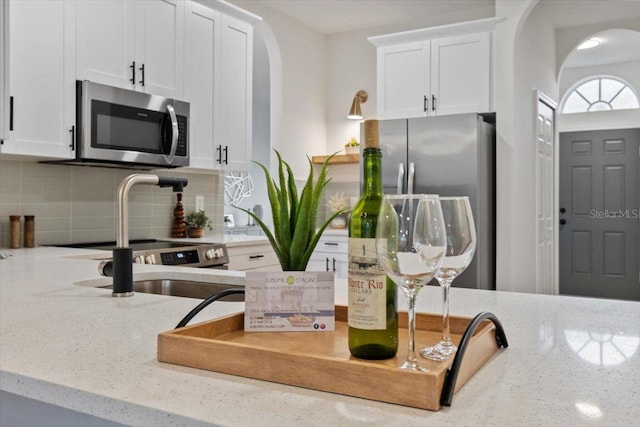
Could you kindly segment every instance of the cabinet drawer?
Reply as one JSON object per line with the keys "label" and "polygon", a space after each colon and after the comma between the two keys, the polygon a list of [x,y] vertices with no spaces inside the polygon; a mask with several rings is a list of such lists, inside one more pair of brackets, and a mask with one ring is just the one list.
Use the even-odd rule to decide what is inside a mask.
{"label": "cabinet drawer", "polygon": [[344,238],[321,238],[318,243],[316,247],[314,252],[344,253],[344,254],[348,253],[348,242],[346,237]]}
{"label": "cabinet drawer", "polygon": [[268,267],[277,266],[279,269],[279,261],[275,253],[269,244],[264,245],[251,245],[227,248],[230,260],[228,266],[229,270],[238,270],[240,271],[252,269],[261,269]]}

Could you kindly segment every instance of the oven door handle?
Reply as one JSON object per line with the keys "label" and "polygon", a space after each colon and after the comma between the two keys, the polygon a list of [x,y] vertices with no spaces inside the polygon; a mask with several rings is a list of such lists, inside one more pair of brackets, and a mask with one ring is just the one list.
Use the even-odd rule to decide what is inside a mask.
{"label": "oven door handle", "polygon": [[164,159],[167,164],[172,164],[175,156],[175,152],[176,152],[179,133],[178,123],[174,108],[171,104],[167,104],[166,108],[169,114],[171,121],[171,130],[172,128],[171,136],[171,146],[170,151],[168,155],[164,154]]}

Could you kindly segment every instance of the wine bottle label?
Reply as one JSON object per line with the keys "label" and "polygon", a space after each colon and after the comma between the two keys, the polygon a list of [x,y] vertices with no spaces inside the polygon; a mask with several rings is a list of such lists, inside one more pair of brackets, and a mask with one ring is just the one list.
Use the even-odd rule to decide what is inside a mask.
{"label": "wine bottle label", "polygon": [[376,238],[349,238],[348,308],[348,323],[350,327],[368,330],[383,330],[387,328],[386,309],[386,274],[378,262],[376,251]]}

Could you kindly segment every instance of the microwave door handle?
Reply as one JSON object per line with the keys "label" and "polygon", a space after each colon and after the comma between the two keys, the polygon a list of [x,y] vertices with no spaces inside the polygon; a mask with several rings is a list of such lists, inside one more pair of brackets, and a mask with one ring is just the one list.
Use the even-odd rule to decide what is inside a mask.
{"label": "microwave door handle", "polygon": [[397,187],[397,193],[395,194],[402,194],[403,187],[404,173],[405,173],[404,168],[404,163],[400,163],[398,168]]}
{"label": "microwave door handle", "polygon": [[169,155],[164,155],[165,163],[170,164],[173,162],[177,146],[179,132],[177,118],[174,109],[169,103],[166,108],[169,114],[171,121],[172,135],[172,139],[170,151]]}
{"label": "microwave door handle", "polygon": [[409,164],[408,179],[407,183],[408,189],[407,194],[413,194],[414,190],[415,165],[413,161]]}

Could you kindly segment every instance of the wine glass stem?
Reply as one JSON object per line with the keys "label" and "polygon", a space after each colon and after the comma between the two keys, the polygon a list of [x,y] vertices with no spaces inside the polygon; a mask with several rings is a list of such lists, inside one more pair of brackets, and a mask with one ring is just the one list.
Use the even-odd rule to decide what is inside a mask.
{"label": "wine glass stem", "polygon": [[417,359],[415,351],[415,340],[416,318],[416,298],[417,292],[415,289],[408,292],[409,310],[408,309],[409,330],[408,351],[407,356],[406,363],[412,365],[417,365]]}
{"label": "wine glass stem", "polygon": [[442,344],[446,346],[450,346],[451,344],[450,330],[449,311],[449,293],[451,282],[446,280],[441,283],[443,291],[443,327]]}

